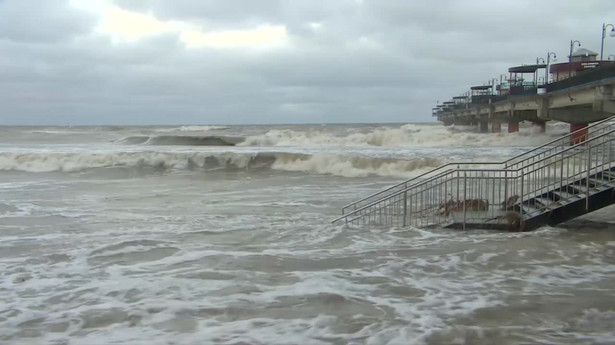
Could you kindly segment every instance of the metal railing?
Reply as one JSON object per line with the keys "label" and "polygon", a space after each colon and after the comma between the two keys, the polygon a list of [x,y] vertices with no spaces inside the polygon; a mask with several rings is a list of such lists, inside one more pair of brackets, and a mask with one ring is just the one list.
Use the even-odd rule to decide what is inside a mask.
{"label": "metal railing", "polygon": [[[565,196],[576,196],[581,189],[570,186],[584,174],[590,173],[594,175],[598,174],[597,166],[610,169],[615,151],[612,146],[615,135],[615,124],[612,117],[584,129],[571,133],[502,162],[474,162],[450,163],[374,194],[346,206],[342,210],[343,215],[332,222],[340,222],[366,224],[379,224],[387,226],[412,226],[421,227],[449,222],[465,224],[487,221],[514,207],[529,202],[528,207],[540,209],[540,203],[533,199],[559,186],[561,194],[555,197],[562,201]],[[586,161],[592,164],[580,164]],[[522,210],[528,215],[529,210]]]}

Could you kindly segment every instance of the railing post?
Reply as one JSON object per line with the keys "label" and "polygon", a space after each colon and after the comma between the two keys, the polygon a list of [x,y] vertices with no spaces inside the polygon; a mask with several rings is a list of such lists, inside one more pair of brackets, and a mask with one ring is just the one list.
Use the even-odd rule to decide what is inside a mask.
{"label": "railing post", "polygon": [[560,193],[563,189],[564,183],[564,152],[563,149],[561,153],[560,164],[561,162],[560,167]]}
{"label": "railing post", "polygon": [[460,191],[460,179],[459,164],[457,167],[457,192],[455,197],[456,197],[457,202],[459,201]]}
{"label": "railing post", "polygon": [[[444,211],[445,217],[448,217],[448,215],[446,211],[447,206],[446,206],[449,199],[448,198],[448,191],[447,193],[448,187],[447,189],[448,185],[446,181],[445,180],[444,187],[444,198],[443,202],[445,206],[445,210]],[[442,218],[441,216],[440,218]]]}
{"label": "railing post", "polygon": [[587,163],[586,184],[586,211],[589,210],[589,206],[590,188],[589,186],[590,182],[589,182],[591,167],[591,141],[587,141],[587,150],[588,156]]}
{"label": "railing post", "polygon": [[504,165],[504,199],[505,205],[504,209],[507,210],[508,206],[507,201],[508,203],[508,165],[506,162]]}
{"label": "railing post", "polygon": [[467,215],[466,210],[467,190],[467,173],[464,172],[464,198],[462,202],[463,204],[463,229],[465,232],[466,228],[466,217]]}
{"label": "railing post", "polygon": [[407,198],[407,191],[405,191],[403,195],[404,199],[403,205],[404,209],[403,216],[403,227],[406,227],[407,225],[407,215],[408,211]]}
{"label": "railing post", "polygon": [[523,217],[523,210],[524,192],[524,171],[522,167],[521,169],[521,173],[520,192],[520,198],[519,211],[520,217]]}

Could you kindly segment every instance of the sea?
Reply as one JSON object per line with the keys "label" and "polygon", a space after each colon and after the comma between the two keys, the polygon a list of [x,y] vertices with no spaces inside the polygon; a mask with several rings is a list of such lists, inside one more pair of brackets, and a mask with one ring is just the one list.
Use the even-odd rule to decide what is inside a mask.
{"label": "sea", "polygon": [[518,133],[479,134],[475,128],[412,123],[408,124],[367,124],[186,126],[0,127],[0,344],[130,344],[134,345],[225,344],[233,345],[452,344],[615,344],[615,208],[607,208],[557,226],[524,233],[477,230],[360,227],[330,224],[344,205],[451,161],[501,161],[558,137],[569,129],[563,124],[549,124],[546,134],[526,126]]}

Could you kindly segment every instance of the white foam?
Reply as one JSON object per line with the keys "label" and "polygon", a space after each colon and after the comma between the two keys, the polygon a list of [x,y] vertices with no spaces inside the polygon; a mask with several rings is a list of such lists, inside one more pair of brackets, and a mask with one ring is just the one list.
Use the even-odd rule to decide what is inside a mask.
{"label": "white foam", "polygon": [[531,129],[515,133],[477,133],[474,129],[437,126],[409,124],[396,128],[381,127],[367,133],[351,133],[343,136],[326,131],[297,131],[288,129],[280,130],[272,130],[262,135],[248,137],[240,146],[301,146],[305,147],[348,146],[377,146],[410,147],[414,146],[435,147],[462,146],[536,146],[552,140],[554,136],[559,136],[559,129],[555,130],[556,134],[543,134]]}
{"label": "white foam", "polygon": [[[409,160],[378,158],[363,156],[348,156],[326,153],[313,155],[293,153],[218,152],[182,152],[138,151],[136,152],[24,152],[10,152],[0,153],[0,171],[50,172],[54,171],[73,172],[96,168],[115,167],[149,167],[169,169],[185,169],[193,167],[205,168],[208,160],[214,158],[220,168],[237,168],[241,169],[270,167],[275,170],[286,171],[299,171],[314,174],[329,174],[347,177],[357,177],[373,175],[402,177],[413,176],[424,171],[438,166],[443,162],[434,158],[417,158]],[[259,157],[265,158],[259,162]]]}
{"label": "white foam", "polygon": [[411,160],[387,160],[364,157],[347,157],[330,154],[317,155],[309,156],[309,158],[288,156],[282,156],[276,160],[272,167],[274,169],[286,171],[299,171],[320,174],[330,174],[338,176],[351,177],[361,177],[373,175],[378,176],[385,176],[404,177],[415,176],[425,171],[439,166],[442,162],[437,159],[431,158],[419,158]]}
{"label": "white foam", "polygon": [[175,132],[179,131],[188,132],[203,132],[213,130],[222,130],[230,128],[226,126],[222,126],[194,125],[190,125],[188,126],[175,127],[167,128],[158,128],[154,130],[154,132],[165,133]]}
{"label": "white foam", "polygon": [[81,131],[69,129],[62,130],[58,129],[54,130],[36,130],[28,131],[28,133],[37,134],[73,134],[90,133],[86,131]]}
{"label": "white foam", "polygon": [[230,127],[224,126],[216,126],[196,125],[192,125],[190,126],[183,126],[178,129],[181,131],[195,131],[199,132],[203,131],[218,130],[228,129]]}

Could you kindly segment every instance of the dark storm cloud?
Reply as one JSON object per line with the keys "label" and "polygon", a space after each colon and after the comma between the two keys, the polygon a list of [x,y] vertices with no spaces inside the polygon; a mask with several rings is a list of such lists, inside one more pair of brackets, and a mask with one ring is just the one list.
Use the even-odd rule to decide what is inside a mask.
{"label": "dark storm cloud", "polygon": [[[133,41],[115,41],[111,36],[97,31],[101,16],[64,1],[0,1],[0,105],[0,124],[195,123],[270,123],[429,121],[431,108],[434,104],[505,73],[509,66],[532,62],[554,50],[562,62],[566,59],[570,39],[579,39],[585,48],[599,51],[601,22],[613,22],[615,11],[609,1],[483,1],[463,1],[413,2],[402,0],[320,0],[272,1],[237,0],[221,1],[118,0],[114,3],[122,9],[153,15],[160,21],[184,22],[213,31],[251,29],[263,25],[283,25],[289,33],[285,44],[264,48],[186,48],[179,32],[171,31]],[[606,54],[615,52],[615,39],[607,42]]]}

